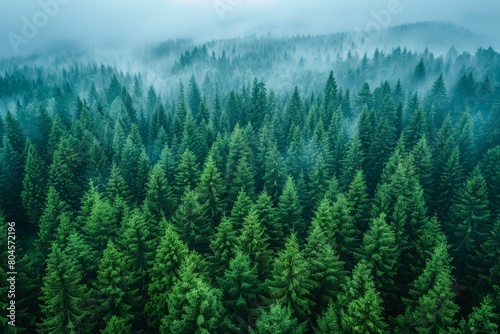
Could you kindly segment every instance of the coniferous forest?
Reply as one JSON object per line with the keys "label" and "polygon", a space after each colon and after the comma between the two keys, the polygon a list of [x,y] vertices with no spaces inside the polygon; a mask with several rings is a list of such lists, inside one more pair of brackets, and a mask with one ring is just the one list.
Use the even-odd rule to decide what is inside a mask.
{"label": "coniferous forest", "polygon": [[[1,304],[4,315],[8,313],[9,270],[8,223],[15,222],[15,329],[2,315],[4,333],[361,333],[498,333],[500,321],[500,54],[488,47],[465,52],[447,45],[447,52],[435,53],[430,49],[410,49],[400,45],[361,52],[347,34],[290,37],[254,36],[198,44],[191,40],[173,40],[149,47],[132,62],[81,51],[62,51],[0,60],[0,176]],[[447,24],[438,29],[456,31]]]}

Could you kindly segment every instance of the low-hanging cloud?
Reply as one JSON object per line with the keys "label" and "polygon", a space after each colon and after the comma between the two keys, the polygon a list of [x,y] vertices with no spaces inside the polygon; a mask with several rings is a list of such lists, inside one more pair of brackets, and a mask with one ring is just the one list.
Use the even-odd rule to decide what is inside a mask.
{"label": "low-hanging cloud", "polygon": [[[190,38],[200,41],[244,35],[272,33],[277,35],[300,34],[320,34],[371,28],[377,21],[382,28],[409,22],[434,20],[451,22],[489,36],[494,47],[499,44],[495,39],[495,33],[500,27],[496,13],[500,12],[500,3],[494,0],[477,2],[444,0],[439,2],[427,0],[418,1],[406,0],[361,0],[351,3],[326,0],[318,0],[309,2],[297,0],[130,0],[126,1],[110,0],[11,0],[0,2],[0,57],[22,55],[50,50],[56,44],[77,42],[83,45],[101,49],[112,49],[176,38]],[[387,16],[376,17],[392,6],[399,9]]]}

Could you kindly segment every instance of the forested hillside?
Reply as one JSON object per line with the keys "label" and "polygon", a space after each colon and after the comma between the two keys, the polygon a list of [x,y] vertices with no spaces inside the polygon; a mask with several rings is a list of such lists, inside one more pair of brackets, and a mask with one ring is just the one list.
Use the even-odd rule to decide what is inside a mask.
{"label": "forested hillside", "polygon": [[1,307],[7,313],[8,271],[7,222],[15,222],[16,248],[16,328],[7,327],[8,317],[1,320],[6,333],[103,333],[498,333],[500,318],[500,55],[491,48],[481,48],[472,53],[451,49],[445,55],[400,46],[366,52],[339,36],[252,37],[197,44],[188,40],[169,41],[151,48],[138,65],[124,61],[94,62],[92,53],[58,53],[0,60],[0,261]]}

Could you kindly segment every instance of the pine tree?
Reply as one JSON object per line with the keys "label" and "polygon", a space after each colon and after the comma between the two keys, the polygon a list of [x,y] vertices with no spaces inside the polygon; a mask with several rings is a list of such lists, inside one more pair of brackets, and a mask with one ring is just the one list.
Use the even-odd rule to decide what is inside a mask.
{"label": "pine tree", "polygon": [[303,210],[296,190],[294,180],[290,177],[288,177],[278,203],[278,219],[283,228],[283,235],[290,235],[293,231],[297,232],[301,236],[305,234],[306,228],[301,216],[302,210]]}
{"label": "pine tree", "polygon": [[44,163],[38,155],[36,150],[29,139],[27,139],[27,153],[24,171],[25,171],[23,182],[23,189],[21,195],[22,201],[28,217],[28,220],[32,226],[36,226],[38,223],[44,209],[47,192],[45,180],[46,174]]}
{"label": "pine tree", "polygon": [[232,223],[233,227],[235,231],[240,231],[243,225],[244,220],[248,215],[252,207],[253,203],[251,199],[243,189],[239,193],[238,197],[231,211],[230,219]]}
{"label": "pine tree", "polygon": [[374,107],[374,101],[369,84],[366,81],[362,86],[362,87],[358,94],[357,99],[357,103],[360,108],[362,108],[366,105],[368,110],[372,110],[370,109]]}
{"label": "pine tree", "polygon": [[339,313],[341,321],[340,322],[342,332],[347,333],[387,333],[387,324],[384,322],[383,315],[382,299],[375,287],[370,269],[366,261],[362,260],[355,266],[351,277],[348,277],[345,285],[343,294],[339,298],[338,304],[340,308]]}
{"label": "pine tree", "polygon": [[184,242],[188,245],[189,249],[198,251],[204,253],[208,250],[209,245],[209,241],[214,232],[214,231],[206,217],[202,206],[196,192],[192,190],[188,190],[181,199],[180,204],[172,219],[173,223]]}
{"label": "pine tree", "polygon": [[148,322],[151,327],[155,328],[159,328],[163,315],[166,313],[168,305],[168,299],[173,286],[181,278],[181,266],[187,256],[188,250],[186,245],[181,241],[179,236],[175,231],[172,225],[168,224],[166,228],[165,233],[156,252],[156,257],[153,266],[150,271],[151,281],[148,287],[148,291],[149,301],[146,305],[146,311],[148,315]]}
{"label": "pine tree", "polygon": [[125,201],[127,203],[132,203],[132,195],[129,187],[116,164],[113,164],[111,170],[110,177],[106,186],[106,194],[108,199],[113,202],[118,197]]}
{"label": "pine tree", "polygon": [[58,192],[54,187],[50,187],[47,194],[47,198],[45,208],[40,219],[40,228],[38,234],[38,238],[35,243],[35,248],[41,253],[43,257],[48,254],[52,243],[55,237],[56,232],[60,222],[60,216],[65,213],[69,213],[69,207],[65,202],[61,200]]}
{"label": "pine tree", "polygon": [[462,181],[462,167],[459,161],[459,151],[458,147],[455,147],[445,164],[439,176],[438,182],[435,189],[437,194],[435,196],[438,207],[437,213],[441,221],[446,221],[448,218],[450,207],[456,201]]}
{"label": "pine tree", "polygon": [[279,196],[281,191],[282,190],[286,180],[286,171],[285,162],[283,157],[279,151],[276,143],[272,143],[269,148],[266,155],[264,163],[264,173],[263,178],[264,184],[264,188],[271,197],[276,200]]}
{"label": "pine tree", "polygon": [[237,234],[233,227],[231,220],[224,217],[216,230],[216,232],[210,243],[210,248],[213,254],[210,260],[212,265],[212,271],[215,277],[219,277],[223,275],[225,271],[229,266],[230,260],[234,258],[236,246],[237,246]]}
{"label": "pine tree", "polygon": [[225,270],[223,277],[217,278],[218,285],[222,291],[224,296],[223,304],[228,311],[233,323],[238,323],[240,328],[244,328],[248,327],[248,322],[256,309],[256,304],[259,297],[261,283],[259,282],[256,267],[252,267],[249,257],[237,251],[235,257],[229,262],[229,268]]}
{"label": "pine tree", "polygon": [[314,301],[320,306],[326,307],[330,303],[336,300],[336,297],[341,290],[341,286],[344,280],[345,275],[344,264],[340,259],[333,245],[333,240],[329,239],[323,228],[324,225],[320,222],[321,212],[325,206],[330,204],[322,200],[315,218],[311,224],[304,251],[304,257],[309,266],[312,281],[317,284],[311,292]]}
{"label": "pine tree", "polygon": [[268,249],[268,240],[265,234],[264,227],[258,219],[256,212],[252,209],[244,220],[241,232],[237,239],[237,250],[241,251],[243,254],[249,256],[251,263],[251,267],[255,266],[257,268],[258,278],[262,281],[267,277],[270,265],[270,253]]}
{"label": "pine tree", "polygon": [[83,171],[81,166],[82,162],[77,150],[77,139],[73,137],[66,137],[61,139],[55,151],[54,150],[53,161],[49,170],[49,185],[54,187],[59,193],[62,199],[73,208],[76,209],[78,205],[78,201],[81,195],[81,186],[83,183]]}
{"label": "pine tree", "polygon": [[82,274],[77,271],[74,260],[70,258],[56,245],[54,245],[47,261],[46,275],[43,279],[42,294],[40,298],[42,303],[41,310],[43,316],[39,325],[39,331],[42,333],[62,333],[67,331],[75,333],[85,328],[82,323],[84,312],[81,307],[86,292],[85,286],[81,284]]}
{"label": "pine tree", "polygon": [[335,308],[335,304],[331,303],[323,314],[318,318],[317,323],[317,328],[315,329],[315,333],[320,334],[341,333],[341,328],[340,328],[338,316]]}
{"label": "pine tree", "polygon": [[201,92],[194,76],[195,75],[192,75],[189,82],[188,93],[188,104],[190,109],[193,114],[194,117],[196,118],[200,111],[200,107],[202,102],[202,99]]}
{"label": "pine tree", "polygon": [[290,308],[283,306],[279,303],[275,303],[270,306],[269,310],[262,312],[260,316],[256,321],[255,330],[249,328],[250,334],[302,334],[307,331],[307,327],[305,323],[299,324],[297,319],[292,314]]}
{"label": "pine tree", "polygon": [[134,280],[123,253],[118,250],[114,243],[111,240],[104,251],[103,256],[98,269],[97,279],[94,284],[95,290],[95,297],[99,305],[98,311],[104,324],[108,323],[113,316],[123,319],[127,322],[131,320],[133,316],[130,312],[133,303],[138,302],[137,290],[131,290],[131,285]]}
{"label": "pine tree", "polygon": [[450,209],[450,214],[451,218],[446,228],[451,240],[453,244],[453,251],[456,263],[460,268],[458,272],[459,278],[466,281],[473,281],[466,285],[470,286],[472,282],[476,282],[480,274],[484,274],[485,269],[482,264],[487,254],[482,254],[481,247],[486,241],[493,228],[488,205],[486,182],[480,171],[479,167],[476,167],[463,186],[457,199]]}
{"label": "pine tree", "polygon": [[411,157],[415,172],[423,189],[426,202],[429,202],[431,198],[434,186],[433,185],[433,177],[434,167],[432,157],[432,153],[430,148],[427,143],[427,139],[424,135],[413,148],[411,152]]}
{"label": "pine tree", "polygon": [[280,246],[284,244],[284,237],[283,226],[278,220],[278,210],[274,205],[271,197],[266,193],[268,192],[264,191],[258,196],[256,203],[252,207],[255,211],[259,220],[264,227],[266,235],[269,240],[269,248],[272,250],[278,250]]}
{"label": "pine tree", "polygon": [[204,333],[225,333],[233,328],[232,327],[225,315],[226,312],[222,304],[222,292],[218,289],[214,288],[200,278],[193,268],[194,264],[188,258],[183,264],[180,271],[180,278],[174,285],[171,292],[168,296],[168,311],[162,319],[162,325],[160,329],[162,333],[185,333],[189,332]]}
{"label": "pine tree", "polygon": [[175,175],[175,185],[174,187],[176,196],[180,199],[180,198],[187,190],[191,190],[195,189],[198,181],[199,173],[199,168],[194,153],[186,149],[182,155]]}
{"label": "pine tree", "polygon": [[332,211],[332,217],[334,222],[333,226],[337,226],[337,233],[335,233],[335,238],[341,259],[345,262],[348,268],[353,268],[355,263],[355,259],[360,252],[361,238],[361,234],[356,226],[353,218],[350,213],[350,209],[347,201],[345,195],[339,195],[337,201],[333,204]]}
{"label": "pine tree", "polygon": [[108,241],[116,236],[118,228],[118,223],[115,219],[115,215],[114,210],[110,203],[105,199],[103,199],[99,193],[95,191],[94,196],[95,196],[93,205],[89,216],[85,221],[82,227],[82,231],[87,242],[92,248],[95,253],[106,248]]}
{"label": "pine tree", "polygon": [[307,263],[299,250],[299,246],[296,233],[293,233],[287,240],[284,249],[278,253],[278,256],[275,261],[272,273],[272,277],[267,283],[271,298],[275,303],[279,303],[290,309],[294,315],[303,319],[310,314],[310,307],[315,304],[311,299],[310,293],[316,284],[312,281]]}
{"label": "pine tree", "polygon": [[454,315],[460,309],[453,301],[455,296],[452,290],[453,280],[451,262],[447,249],[447,245],[445,241],[436,246],[431,256],[427,261],[423,271],[411,285],[410,293],[411,299],[404,299],[407,306],[405,314],[398,317],[398,327],[400,332],[411,331],[415,331],[419,333],[437,333],[445,331],[454,324]]}
{"label": "pine tree", "polygon": [[351,142],[349,148],[342,162],[341,175],[341,183],[344,189],[348,187],[354,179],[359,170],[362,170],[365,162],[365,156],[362,147],[362,143],[357,132],[355,136]]}
{"label": "pine tree", "polygon": [[468,316],[467,320],[462,319],[457,329],[453,329],[450,333],[457,334],[493,334],[498,333],[499,326],[496,320],[497,315],[491,300],[489,297],[485,297],[479,307],[473,307],[472,313]]}
{"label": "pine tree", "polygon": [[173,197],[172,190],[169,186],[164,172],[160,164],[156,164],[151,170],[146,188],[146,198],[144,202],[144,207],[153,217],[156,221],[160,221],[163,218],[169,218],[174,213],[175,201]]}
{"label": "pine tree", "polygon": [[368,266],[372,271],[375,286],[384,299],[393,301],[395,297],[393,294],[395,290],[395,283],[393,278],[396,274],[399,254],[394,231],[387,223],[385,214],[381,214],[379,217],[374,219],[370,225],[370,227],[364,235],[363,240],[363,257],[366,261]]}
{"label": "pine tree", "polygon": [[11,144],[9,137],[5,133],[3,140],[3,147],[0,148],[0,209],[4,210],[6,216],[9,220],[21,222],[25,220],[22,214],[21,193],[23,185],[22,182],[24,173],[22,163],[22,158],[21,154],[17,152]]}
{"label": "pine tree", "polygon": [[425,81],[427,75],[426,70],[425,64],[423,58],[421,58],[419,62],[416,66],[412,73],[412,79],[415,84],[419,84]]}
{"label": "pine tree", "polygon": [[369,211],[369,201],[368,196],[366,192],[367,188],[363,173],[361,170],[358,170],[355,175],[352,181],[349,185],[346,195],[347,202],[350,209],[351,215],[354,219],[355,227],[363,234],[368,228],[369,218],[370,220]]}
{"label": "pine tree", "polygon": [[243,190],[248,195],[252,198],[255,198],[255,185],[253,172],[252,167],[248,162],[247,158],[244,155],[238,162],[235,173],[234,177],[228,188],[228,198],[229,204],[233,204],[236,197]]}
{"label": "pine tree", "polygon": [[139,209],[135,209],[129,214],[127,218],[122,224],[122,231],[120,239],[123,256],[127,262],[128,266],[133,269],[136,278],[136,282],[132,282],[138,287],[140,293],[145,293],[147,286],[148,274],[154,262],[155,240],[158,240],[157,236],[152,235],[143,213],[141,213]]}
{"label": "pine tree", "polygon": [[132,197],[134,203],[140,204],[144,198],[145,186],[148,175],[148,158],[137,127],[134,124],[126,140],[121,153],[122,158],[118,167],[123,177],[129,185]]}
{"label": "pine tree", "polygon": [[215,161],[212,155],[209,155],[205,163],[203,171],[200,177],[200,181],[196,189],[196,192],[199,196],[199,200],[203,207],[205,216],[210,220],[211,229],[214,229],[218,226],[223,214],[225,205],[223,198],[226,192],[223,183],[222,176],[216,165]]}
{"label": "pine tree", "polygon": [[118,333],[127,334],[131,334],[131,326],[126,324],[126,319],[115,316],[112,316],[103,330],[101,330],[101,334],[114,334]]}

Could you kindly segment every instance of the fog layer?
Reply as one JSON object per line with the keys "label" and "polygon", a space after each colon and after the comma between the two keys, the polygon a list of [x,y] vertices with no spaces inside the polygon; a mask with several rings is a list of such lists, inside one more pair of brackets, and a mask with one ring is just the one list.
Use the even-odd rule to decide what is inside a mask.
{"label": "fog layer", "polygon": [[111,0],[104,1],[100,0],[10,0],[0,2],[0,57],[5,57],[46,51],[61,43],[75,42],[101,49],[112,49],[173,38],[192,38],[197,41],[251,34],[264,34],[270,32],[277,35],[296,34],[319,34],[332,32],[380,29],[404,23],[429,20],[448,21],[488,36],[494,46],[499,45],[495,33],[500,27],[497,15],[500,10],[500,2],[492,0],[478,2],[445,0],[441,1],[383,0],[360,0],[355,3],[321,0],[310,2],[295,0],[132,0],[125,1]]}

